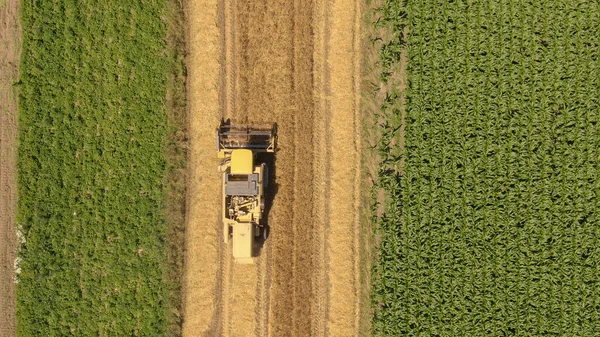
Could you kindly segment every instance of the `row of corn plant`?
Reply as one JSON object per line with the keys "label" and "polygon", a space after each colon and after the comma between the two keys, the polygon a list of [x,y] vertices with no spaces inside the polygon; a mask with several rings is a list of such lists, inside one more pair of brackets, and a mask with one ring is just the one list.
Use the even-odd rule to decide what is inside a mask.
{"label": "row of corn plant", "polygon": [[175,66],[165,43],[167,2],[163,1],[90,1],[61,0],[22,2],[23,47],[20,79],[19,154],[19,201],[18,218],[25,240],[21,248],[17,292],[18,335],[23,336],[157,336],[167,334],[171,322],[176,285],[168,276],[167,255],[168,226],[165,213],[166,173],[168,166],[165,152],[170,131],[165,96],[168,75]]}
{"label": "row of corn plant", "polygon": [[600,336],[600,124],[600,7],[597,2],[549,0],[538,2],[507,0],[483,1],[407,1],[403,6],[408,14],[408,88],[406,94],[406,125],[403,172],[395,177],[381,171],[380,179],[389,197],[384,214],[378,221],[377,231],[381,238],[378,260],[374,265],[373,302],[374,308],[373,333],[382,336]]}

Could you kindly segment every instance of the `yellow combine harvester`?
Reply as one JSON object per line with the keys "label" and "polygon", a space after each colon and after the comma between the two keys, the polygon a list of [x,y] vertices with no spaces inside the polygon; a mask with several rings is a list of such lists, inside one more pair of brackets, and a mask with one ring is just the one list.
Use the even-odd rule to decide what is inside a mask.
{"label": "yellow combine harvester", "polygon": [[261,220],[265,205],[265,190],[268,184],[268,168],[266,163],[256,163],[257,153],[266,152],[274,152],[276,143],[275,126],[235,126],[222,124],[216,131],[218,157],[221,161],[219,171],[223,173],[222,196],[222,214],[224,229],[224,240],[227,244],[231,238],[233,245],[233,256],[237,263],[253,263],[253,254],[255,243],[255,238],[262,236],[266,240],[268,228],[264,226]]}

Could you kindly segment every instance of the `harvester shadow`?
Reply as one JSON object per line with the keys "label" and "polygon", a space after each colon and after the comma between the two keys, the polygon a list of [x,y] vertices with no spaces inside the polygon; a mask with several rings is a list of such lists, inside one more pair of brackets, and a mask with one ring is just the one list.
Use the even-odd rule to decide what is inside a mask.
{"label": "harvester shadow", "polygon": [[261,153],[257,154],[257,161],[260,163],[265,163],[268,168],[268,185],[264,193],[265,203],[262,221],[263,230],[266,230],[268,234],[266,238],[262,235],[258,237],[255,241],[256,244],[254,248],[254,256],[259,256],[265,243],[270,235],[271,230],[269,218],[269,214],[272,207],[273,201],[279,187],[276,181],[276,152],[272,153]]}

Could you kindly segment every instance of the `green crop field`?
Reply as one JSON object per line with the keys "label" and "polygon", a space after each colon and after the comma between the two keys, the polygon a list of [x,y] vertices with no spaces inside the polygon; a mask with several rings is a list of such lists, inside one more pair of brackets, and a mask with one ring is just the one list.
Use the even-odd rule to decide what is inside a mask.
{"label": "green crop field", "polygon": [[[382,50],[381,62],[391,69],[399,61],[398,46],[408,53],[406,103],[401,110],[401,92],[390,93],[382,106],[382,114],[388,118],[380,145],[381,160],[379,187],[386,191],[385,211],[377,222],[379,253],[373,269],[373,335],[386,336],[600,336],[600,4],[596,1],[497,1],[388,1],[379,9],[383,18],[378,24],[392,31],[395,40]],[[405,144],[400,157],[389,156],[390,139],[400,136],[398,124],[405,112]],[[406,42],[399,33],[405,26],[409,28]]]}
{"label": "green crop field", "polygon": [[178,153],[171,145],[177,124],[172,120],[169,107],[178,96],[168,92],[167,86],[181,88],[181,83],[173,83],[174,75],[183,68],[168,37],[172,9],[169,1],[22,1],[23,52],[20,72],[19,199],[18,218],[25,240],[21,248],[17,292],[18,336],[160,336],[177,330],[178,290],[177,271],[168,265],[174,255],[168,250],[171,227],[167,195],[173,191],[169,174],[174,168],[170,160]]}

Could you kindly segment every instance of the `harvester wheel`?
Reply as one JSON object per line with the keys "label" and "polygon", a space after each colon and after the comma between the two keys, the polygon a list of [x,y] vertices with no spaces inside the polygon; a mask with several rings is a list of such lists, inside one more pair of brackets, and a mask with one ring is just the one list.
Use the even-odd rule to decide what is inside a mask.
{"label": "harvester wheel", "polygon": [[266,241],[269,235],[269,228],[268,226],[264,226],[262,230],[262,237],[263,241]]}
{"label": "harvester wheel", "polygon": [[223,232],[224,237],[224,241],[226,244],[228,243],[232,233],[231,232],[232,228],[231,227],[229,224],[225,223],[224,225]]}
{"label": "harvester wheel", "polygon": [[269,174],[268,165],[264,165],[263,179],[264,183],[263,182],[264,187],[262,188],[266,189],[268,188],[269,182]]}

